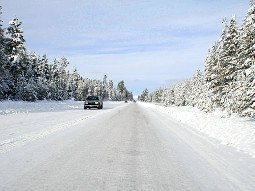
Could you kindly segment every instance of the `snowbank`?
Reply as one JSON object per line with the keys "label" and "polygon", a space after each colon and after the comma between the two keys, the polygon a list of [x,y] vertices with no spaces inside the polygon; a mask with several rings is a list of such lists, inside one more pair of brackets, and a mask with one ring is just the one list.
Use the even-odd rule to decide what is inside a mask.
{"label": "snowbank", "polygon": [[34,102],[12,101],[0,101],[0,153],[5,153],[37,140],[42,139],[49,136],[60,132],[66,129],[73,128],[78,125],[82,123],[88,119],[94,117],[97,119],[96,116],[109,112],[114,109],[127,105],[123,102],[104,102],[104,110],[84,110],[83,106],[84,102],[80,101],[75,101],[70,100],[66,101],[38,101]]}
{"label": "snowbank", "polygon": [[[83,109],[83,106],[84,102],[82,101],[64,100],[66,101],[49,101],[43,100],[45,101],[28,102],[22,101],[0,101],[0,115],[15,114],[24,113],[28,113],[47,112],[65,111],[68,110],[78,110]],[[119,105],[122,103],[120,102],[104,102],[105,104],[110,105]]]}
{"label": "snowbank", "polygon": [[212,113],[206,113],[202,112],[197,109],[192,107],[186,106],[181,107],[173,106],[165,107],[167,106],[158,105],[150,103],[144,103],[138,102],[143,106],[148,108],[152,108],[157,111],[167,114],[172,118],[180,122],[212,137],[220,141],[221,144],[228,145],[234,147],[238,151],[242,151],[250,155],[255,158],[255,120],[247,118],[241,118],[237,116],[228,117],[225,113],[219,111]]}

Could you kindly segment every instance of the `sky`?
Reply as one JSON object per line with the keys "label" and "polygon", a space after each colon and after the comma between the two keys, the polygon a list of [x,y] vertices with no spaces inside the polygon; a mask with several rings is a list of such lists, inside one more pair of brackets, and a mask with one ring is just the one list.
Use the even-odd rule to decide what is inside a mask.
{"label": "sky", "polygon": [[240,27],[249,7],[249,0],[133,0],[10,0],[0,0],[3,12],[1,16],[4,27],[8,27],[10,21],[16,16],[22,23],[21,27],[24,32],[25,44],[29,52],[33,51],[41,55],[46,54],[50,62],[55,58],[59,59],[64,55],[70,63],[68,67],[70,71],[77,69],[80,75],[85,78],[102,80],[105,74],[117,86],[119,81],[124,80],[127,89],[135,95],[140,95],[146,87],[151,93],[160,87],[168,87],[180,81],[191,78],[199,70],[203,70],[204,64],[208,51],[219,38],[223,29],[222,20],[225,16],[229,20],[234,14]]}

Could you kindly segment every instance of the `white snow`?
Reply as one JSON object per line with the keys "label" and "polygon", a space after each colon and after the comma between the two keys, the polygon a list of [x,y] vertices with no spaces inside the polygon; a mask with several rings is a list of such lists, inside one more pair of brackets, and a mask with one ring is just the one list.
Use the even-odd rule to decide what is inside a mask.
{"label": "white snow", "polygon": [[[28,113],[49,112],[54,112],[70,110],[79,110],[83,109],[84,103],[83,101],[75,101],[71,100],[61,101],[47,101],[43,100],[45,101],[28,102],[20,101],[0,101],[0,115],[13,114]],[[111,104],[116,106],[124,104],[121,102],[104,102],[108,108]]]}
{"label": "white snow", "polygon": [[[235,117],[228,118],[225,114],[220,112],[207,114],[190,107],[166,107],[153,104],[143,103],[105,102],[103,110],[91,109],[93,110],[83,110],[83,102],[67,101],[62,102],[46,101],[40,101],[35,103],[5,101],[0,103],[1,112],[0,123],[0,190],[34,190],[164,190],[168,189],[178,190],[237,191],[242,190],[253,191],[255,187],[254,183],[255,167],[254,158],[242,152],[236,152],[233,148],[222,145],[214,139],[207,136],[209,135],[222,140],[223,145],[233,142],[232,146],[239,145],[239,149],[248,153],[254,150],[254,136],[248,135],[255,132],[251,131],[254,120]],[[243,149],[248,147],[247,152]]]}
{"label": "white snow", "polygon": [[[123,105],[123,102],[104,102],[104,110],[92,110],[84,111],[83,106],[83,102],[73,101],[72,100],[59,102],[55,101],[41,101],[33,102],[11,101],[0,101],[0,153],[6,152],[14,148],[19,147],[33,141],[55,133],[66,128],[71,127],[87,119],[95,116],[103,112],[107,112],[108,109]],[[188,106],[181,107],[171,106],[168,107],[150,103],[144,103],[138,102],[148,108],[153,108],[153,109],[166,114],[170,117],[192,128],[218,140],[223,144],[234,147],[236,150],[244,152],[255,158],[255,119],[243,118],[233,115],[230,117],[225,113],[219,111],[212,113],[208,113],[202,112],[195,108]]]}
{"label": "white snow", "polygon": [[146,103],[138,102],[145,107],[154,109],[155,110],[169,115],[169,117],[190,127],[220,141],[221,144],[228,145],[234,147],[237,151],[241,151],[250,155],[255,159],[255,119],[247,118],[243,118],[232,115],[230,118],[226,113],[219,111],[212,113],[206,113],[199,110],[193,107],[187,106],[180,107],[174,106],[170,106],[168,107],[151,103]]}
{"label": "white snow", "polygon": [[27,144],[36,140],[40,139],[57,132],[77,125],[87,119],[109,111],[109,110],[118,106],[124,105],[124,102],[104,102],[104,110],[94,110],[96,109],[84,111],[83,107],[84,102],[80,101],[64,101],[60,102],[54,101],[40,101],[34,102],[12,101],[0,101],[0,153],[5,153],[9,151]]}

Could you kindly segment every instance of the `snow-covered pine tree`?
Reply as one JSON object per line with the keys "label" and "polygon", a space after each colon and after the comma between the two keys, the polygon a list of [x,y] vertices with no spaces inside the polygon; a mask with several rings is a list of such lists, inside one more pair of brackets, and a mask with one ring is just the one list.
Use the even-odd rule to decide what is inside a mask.
{"label": "snow-covered pine tree", "polygon": [[243,91],[245,99],[244,101],[243,99],[243,107],[241,115],[244,116],[255,117],[255,61],[253,60],[250,68],[245,70],[245,84],[240,88],[246,88],[245,91]]}
{"label": "snow-covered pine tree", "polygon": [[118,92],[119,90],[120,96],[120,100],[124,100],[127,99],[127,90],[124,84],[124,81],[123,80],[119,82],[117,88]]}
{"label": "snow-covered pine tree", "polygon": [[62,100],[61,96],[59,94],[59,90],[60,82],[59,77],[60,79],[59,75],[59,71],[58,64],[59,66],[59,62],[56,58],[52,61],[54,62],[50,65],[50,77],[51,75],[49,87],[49,92],[48,96],[50,100]]}
{"label": "snow-covered pine tree", "polygon": [[228,25],[227,26],[226,20],[224,20],[225,24],[225,28],[221,38],[220,45],[219,61],[221,65],[222,69],[222,76],[224,76],[223,80],[224,85],[230,81],[231,81],[235,78],[237,67],[236,69],[237,64],[237,60],[238,56],[237,52],[240,46],[240,34],[235,17],[234,15],[233,15]]}
{"label": "snow-covered pine tree", "polygon": [[114,100],[115,99],[115,95],[113,94],[115,94],[114,91],[114,85],[112,80],[109,80],[108,96],[109,101],[110,100]]}
{"label": "snow-covered pine tree", "polygon": [[78,82],[80,78],[80,77],[78,73],[77,69],[73,69],[75,70],[69,75],[68,83],[68,87],[67,87],[69,94],[70,98],[77,100],[78,94]]}
{"label": "snow-covered pine tree", "polygon": [[250,0],[250,6],[255,6],[255,0]]}
{"label": "snow-covered pine tree", "polygon": [[205,68],[204,70],[206,83],[208,84],[208,93],[212,95],[213,95],[212,100],[213,105],[212,106],[211,108],[214,109],[220,105],[220,101],[219,96],[221,88],[221,84],[219,76],[220,75],[219,60],[219,46],[220,44],[218,40],[214,45],[211,50],[208,51],[208,55],[205,61]]}
{"label": "snow-covered pine tree", "polygon": [[9,61],[10,65],[6,68],[9,70],[9,74],[13,82],[13,87],[10,88],[13,90],[13,96],[11,96],[15,99],[20,99],[25,85],[26,84],[26,80],[25,76],[27,72],[28,57],[24,43],[25,41],[22,35],[23,31],[20,27],[23,23],[19,21],[17,17],[15,17],[11,22],[9,22],[10,26],[7,28],[7,32],[10,36],[8,39],[6,47],[7,47],[7,52],[9,59]]}
{"label": "snow-covered pine tree", "polygon": [[231,108],[230,111],[237,112],[242,115],[247,116],[251,116],[255,117],[255,110],[254,112],[255,106],[254,102],[255,90],[254,76],[255,74],[254,70],[255,68],[254,64],[255,62],[255,6],[254,1],[250,1],[251,6],[248,11],[246,17],[244,18],[240,34],[240,42],[238,72],[238,76],[237,80],[233,83],[233,87],[231,91],[232,94],[230,99],[228,99],[232,101],[229,104]]}
{"label": "snow-covered pine tree", "polygon": [[88,84],[86,80],[86,79],[81,78],[77,77],[79,78],[77,82],[77,87],[75,100],[81,101],[85,100],[85,99],[88,95]]}
{"label": "snow-covered pine tree", "polygon": [[239,68],[242,69],[246,69],[250,67],[251,62],[246,61],[247,59],[251,59],[254,60],[255,58],[255,14],[255,6],[253,1],[253,6],[249,8],[248,13],[247,11],[247,16],[244,18],[242,26],[240,33],[240,49],[239,53],[240,57],[239,61],[240,63]]}
{"label": "snow-covered pine tree", "polygon": [[108,95],[109,95],[108,91],[109,93],[109,85],[107,81],[107,75],[104,75],[103,81],[102,84],[103,88],[102,86],[102,99],[107,100],[109,99]]}
{"label": "snow-covered pine tree", "polygon": [[[155,94],[154,99],[153,101],[158,103],[162,103],[163,99],[163,89],[162,88],[158,88],[160,89],[156,90],[154,94]],[[171,102],[174,103],[174,100]]]}
{"label": "snow-covered pine tree", "polygon": [[220,43],[219,64],[221,69],[220,72],[220,79],[222,88],[220,92],[219,91],[220,103],[220,107],[222,108],[226,108],[226,101],[227,101],[226,97],[229,97],[230,87],[230,86],[236,78],[238,69],[238,63],[239,57],[238,53],[240,46],[240,34],[236,21],[235,16],[232,16],[231,20],[230,21],[228,25],[226,19],[225,22],[225,26],[224,31],[222,35]]}
{"label": "snow-covered pine tree", "polygon": [[188,93],[189,86],[188,88],[189,84],[189,81],[187,80],[184,82],[182,82],[174,86],[175,98],[175,102],[174,100],[175,105],[180,106],[184,106],[188,105],[187,97],[189,92]]}
{"label": "snow-covered pine tree", "polygon": [[45,55],[43,55],[41,59],[39,55],[38,58],[38,64],[37,71],[38,69],[37,80],[37,98],[40,100],[49,99],[48,96],[49,92],[50,74],[50,68],[48,62],[47,56]]}
{"label": "snow-covered pine tree", "polygon": [[139,96],[139,100],[144,102],[148,102],[148,98],[149,92],[147,88],[146,88],[142,93],[140,97]]}
{"label": "snow-covered pine tree", "polygon": [[37,55],[33,52],[29,54],[29,59],[27,65],[27,70],[25,74],[25,83],[23,88],[22,89],[22,94],[19,99],[21,99],[24,101],[33,101],[37,100],[37,91],[39,88],[37,87],[38,71],[38,60]]}
{"label": "snow-covered pine tree", "polygon": [[233,113],[237,113],[243,116],[255,117],[255,64],[253,63],[251,67],[238,73],[237,80],[233,82],[230,86],[231,88],[227,98],[225,98],[227,103],[225,108],[224,108],[229,114]]}
{"label": "snow-covered pine tree", "polygon": [[174,88],[171,88],[171,87],[166,90],[167,91],[167,95],[166,104],[169,105],[174,105],[175,103],[175,95]]}
{"label": "snow-covered pine tree", "polygon": [[[9,71],[7,67],[9,65],[7,56],[6,55],[6,39],[4,35],[4,30],[2,27],[2,21],[0,18],[0,100],[2,99],[6,99],[9,97],[10,91],[9,85],[11,85],[11,81],[9,78]],[[2,13],[2,11],[1,13],[2,8],[0,5],[0,17]]]}
{"label": "snow-covered pine tree", "polygon": [[59,86],[58,90],[61,98],[63,100],[67,100],[68,98],[68,86],[67,81],[68,83],[68,78],[67,74],[66,69],[69,64],[68,60],[63,56],[60,61],[59,64],[60,65],[59,70]]}
{"label": "snow-covered pine tree", "polygon": [[194,74],[191,80],[190,81],[190,99],[189,97],[190,101],[190,105],[194,107],[198,107],[199,103],[201,100],[201,96],[204,92],[203,93],[204,89],[203,88],[205,83],[203,74],[202,73],[199,69],[195,75]]}

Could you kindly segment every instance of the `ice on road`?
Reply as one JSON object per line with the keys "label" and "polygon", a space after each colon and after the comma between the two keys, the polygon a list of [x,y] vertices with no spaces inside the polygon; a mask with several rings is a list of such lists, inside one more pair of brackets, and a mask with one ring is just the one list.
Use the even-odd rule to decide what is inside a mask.
{"label": "ice on road", "polygon": [[[209,191],[241,191],[255,190],[255,160],[248,155],[236,151],[232,148],[220,144],[216,141],[179,123],[165,114],[144,107],[138,103],[132,103],[103,110],[79,110],[79,117],[76,112],[68,111],[69,118],[63,114],[66,118],[59,121],[60,124],[68,124],[60,130],[56,130],[43,136],[27,142],[0,154],[0,191],[64,191],[125,190],[151,190],[196,191],[200,190]],[[51,132],[49,128],[44,127],[38,121],[36,133],[31,135],[39,136],[40,132]],[[51,120],[46,118],[41,123],[45,125]],[[55,129],[59,124],[54,124]],[[11,141],[11,136],[6,138]],[[0,149],[4,147],[4,145],[0,145]],[[72,118],[72,114],[76,116]]]}

